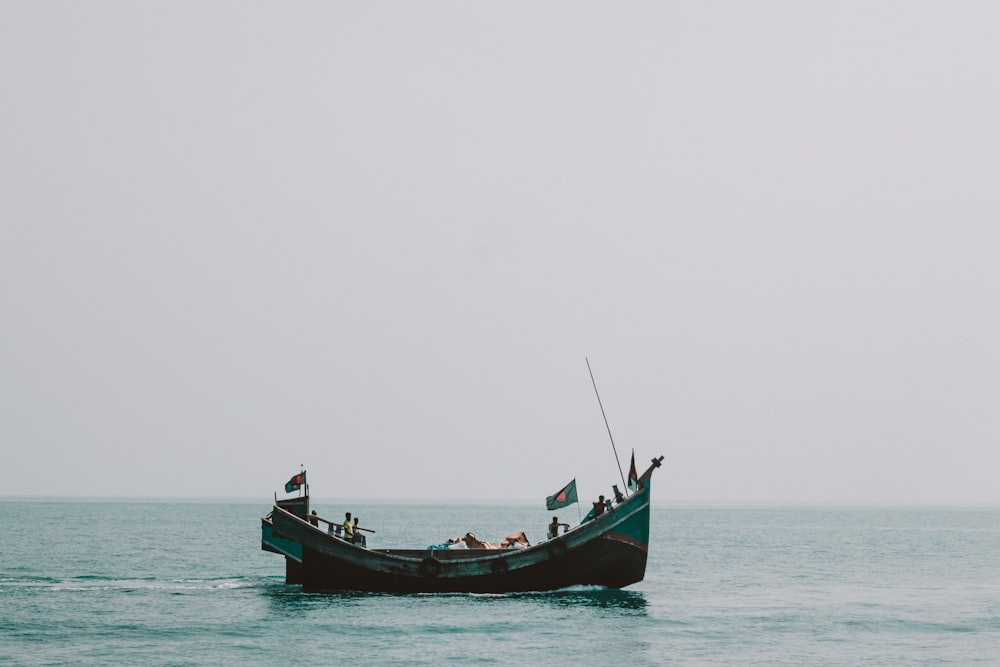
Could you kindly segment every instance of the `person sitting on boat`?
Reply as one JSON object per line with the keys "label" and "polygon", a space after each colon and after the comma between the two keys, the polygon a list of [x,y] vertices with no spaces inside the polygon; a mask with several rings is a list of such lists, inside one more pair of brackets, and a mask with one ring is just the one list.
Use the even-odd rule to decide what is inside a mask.
{"label": "person sitting on boat", "polygon": [[598,518],[600,516],[604,513],[607,507],[604,495],[600,495],[599,500],[593,503],[593,510],[592,515],[594,519]]}
{"label": "person sitting on boat", "polygon": [[312,510],[311,514],[308,516],[308,520],[311,525],[318,527],[318,516],[316,510]]}
{"label": "person sitting on boat", "polygon": [[468,548],[473,549],[499,549],[500,547],[499,543],[493,543],[480,540],[476,537],[474,533],[468,532],[462,539]]}
{"label": "person sitting on boat", "polygon": [[564,523],[560,523],[557,516],[553,516],[552,523],[549,524],[547,534],[547,539],[553,539],[558,536],[560,526],[564,527],[564,532],[570,528],[569,524]]}
{"label": "person sitting on boat", "polygon": [[507,536],[500,544],[500,549],[524,549],[530,546],[530,543],[523,531],[520,531]]}
{"label": "person sitting on boat", "polygon": [[343,539],[349,542],[353,543],[354,539],[354,532],[351,519],[351,512],[346,512],[345,516],[345,520],[343,524]]}
{"label": "person sitting on boat", "polygon": [[364,548],[366,548],[366,535],[361,534],[361,530],[359,526],[359,517],[355,517],[353,520],[353,543],[358,544]]}

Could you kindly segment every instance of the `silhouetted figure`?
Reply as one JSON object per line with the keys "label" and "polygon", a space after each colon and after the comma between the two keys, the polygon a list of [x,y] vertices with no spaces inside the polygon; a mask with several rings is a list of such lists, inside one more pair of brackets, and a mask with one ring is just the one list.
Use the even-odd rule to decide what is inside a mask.
{"label": "silhouetted figure", "polygon": [[596,519],[604,513],[606,509],[606,503],[604,495],[600,495],[599,500],[593,503],[593,518]]}
{"label": "silhouetted figure", "polygon": [[567,531],[570,528],[569,524],[559,522],[557,517],[553,515],[552,522],[548,526],[547,539],[553,539],[558,536],[560,526],[564,527]]}
{"label": "silhouetted figure", "polygon": [[359,518],[355,517],[353,521],[353,543],[361,546],[366,548],[366,536],[360,533],[359,522]]}

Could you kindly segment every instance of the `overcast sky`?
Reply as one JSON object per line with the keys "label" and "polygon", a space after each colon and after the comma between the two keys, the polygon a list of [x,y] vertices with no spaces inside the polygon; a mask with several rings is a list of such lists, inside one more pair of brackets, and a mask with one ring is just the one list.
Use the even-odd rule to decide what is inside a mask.
{"label": "overcast sky", "polygon": [[623,465],[634,448],[640,468],[662,453],[653,501],[899,504],[1000,504],[1000,4],[993,2],[252,2],[50,2],[2,0],[0,21],[0,496],[268,497],[305,463],[315,496],[362,499],[542,499],[576,476],[583,502],[621,481],[584,359],[589,356]]}

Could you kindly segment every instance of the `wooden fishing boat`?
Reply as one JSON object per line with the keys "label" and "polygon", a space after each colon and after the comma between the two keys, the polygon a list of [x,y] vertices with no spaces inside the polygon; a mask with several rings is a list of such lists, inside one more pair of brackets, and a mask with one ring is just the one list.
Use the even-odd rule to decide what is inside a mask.
{"label": "wooden fishing boat", "polygon": [[351,543],[310,522],[308,489],[304,496],[277,501],[270,514],[262,519],[262,549],[285,556],[287,584],[299,584],[307,591],[347,590],[398,593],[441,592],[498,593],[551,590],[577,585],[595,585],[618,589],[643,580],[648,556],[651,479],[653,471],[661,465],[662,455],[638,478],[637,489],[595,519],[587,520],[557,537],[522,549],[368,549]]}

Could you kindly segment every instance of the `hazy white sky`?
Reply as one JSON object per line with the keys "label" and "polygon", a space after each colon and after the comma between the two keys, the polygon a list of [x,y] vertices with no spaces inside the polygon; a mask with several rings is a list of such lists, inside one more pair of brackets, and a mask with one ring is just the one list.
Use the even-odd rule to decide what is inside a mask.
{"label": "hazy white sky", "polygon": [[619,476],[584,361],[589,356],[624,465],[633,447],[640,465],[663,453],[654,501],[897,503],[1000,503],[1000,73],[1000,3],[985,2],[294,2],[49,2],[4,0],[0,16],[0,495],[269,496],[305,463],[315,495],[343,498],[542,499],[576,476],[582,500],[606,492]]}

